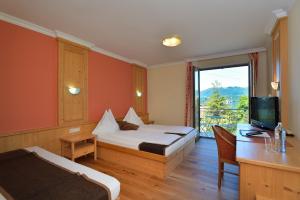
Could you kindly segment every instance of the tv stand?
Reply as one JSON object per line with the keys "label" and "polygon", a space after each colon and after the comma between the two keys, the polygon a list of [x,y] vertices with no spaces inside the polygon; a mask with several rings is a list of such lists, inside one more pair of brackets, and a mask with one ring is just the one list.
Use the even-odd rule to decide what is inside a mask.
{"label": "tv stand", "polygon": [[273,131],[273,129],[265,127],[263,124],[252,123],[248,125],[252,126],[250,127],[254,127],[260,129],[262,130],[260,131]]}

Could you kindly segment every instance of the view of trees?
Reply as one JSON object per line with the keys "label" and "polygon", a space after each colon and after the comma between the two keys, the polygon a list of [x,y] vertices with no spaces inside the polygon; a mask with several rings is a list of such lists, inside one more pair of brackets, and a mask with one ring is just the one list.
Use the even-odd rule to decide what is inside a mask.
{"label": "view of trees", "polygon": [[211,132],[211,126],[215,124],[219,125],[234,133],[236,129],[236,125],[239,123],[248,123],[248,110],[249,104],[247,95],[239,95],[237,102],[233,103],[232,99],[228,96],[222,95],[220,91],[222,89],[221,85],[218,81],[212,82],[212,91],[211,95],[206,98],[204,102],[201,102],[200,108],[201,114],[200,112],[201,123],[200,132]]}

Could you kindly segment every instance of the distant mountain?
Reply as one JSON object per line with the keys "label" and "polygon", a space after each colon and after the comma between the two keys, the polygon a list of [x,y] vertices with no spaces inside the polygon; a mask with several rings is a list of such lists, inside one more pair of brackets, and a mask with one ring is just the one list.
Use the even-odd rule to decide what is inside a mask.
{"label": "distant mountain", "polygon": [[[237,105],[241,96],[248,96],[248,88],[246,87],[222,87],[218,89],[221,95],[221,96],[225,96],[228,97],[228,98],[230,102],[229,102],[232,108],[235,108]],[[209,88],[199,92],[201,97],[200,100],[201,101],[200,103],[201,105],[205,105],[206,102],[213,93],[214,89],[215,88]],[[197,93],[196,96],[198,96]]]}
{"label": "distant mountain", "polygon": [[[241,96],[248,95],[248,88],[240,87],[222,87],[218,89],[221,95],[224,96]],[[201,91],[200,90],[200,94],[201,98],[207,98],[211,96],[214,90],[214,88],[208,88],[208,89]]]}

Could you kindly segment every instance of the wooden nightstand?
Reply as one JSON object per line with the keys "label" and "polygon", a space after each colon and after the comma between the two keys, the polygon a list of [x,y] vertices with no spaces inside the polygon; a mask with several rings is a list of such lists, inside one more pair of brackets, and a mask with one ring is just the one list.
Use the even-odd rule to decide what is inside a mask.
{"label": "wooden nightstand", "polygon": [[70,135],[60,138],[61,144],[61,155],[65,157],[70,158],[73,162],[76,158],[92,153],[94,153],[94,160],[96,160],[97,159],[96,146],[97,145],[95,136],[90,134],[83,134],[82,133],[78,134]]}
{"label": "wooden nightstand", "polygon": [[149,124],[154,124],[154,121],[152,120],[148,120],[143,123],[148,125]]}

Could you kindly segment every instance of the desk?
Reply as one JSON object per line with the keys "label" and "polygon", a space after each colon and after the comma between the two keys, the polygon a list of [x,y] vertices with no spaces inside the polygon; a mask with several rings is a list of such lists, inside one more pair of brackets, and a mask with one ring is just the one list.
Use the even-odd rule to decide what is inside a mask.
{"label": "desk", "polygon": [[[300,200],[300,141],[295,138],[287,138],[287,140],[290,145],[287,146],[287,153],[279,153],[271,151],[267,152],[265,149],[264,142],[258,142],[257,139],[253,140],[250,138],[245,138],[239,134],[239,129],[248,130],[255,128],[249,125],[238,125],[237,138],[236,158],[240,165],[240,200],[255,200],[257,196],[268,199],[275,200]],[[262,137],[258,139],[264,140]]]}

